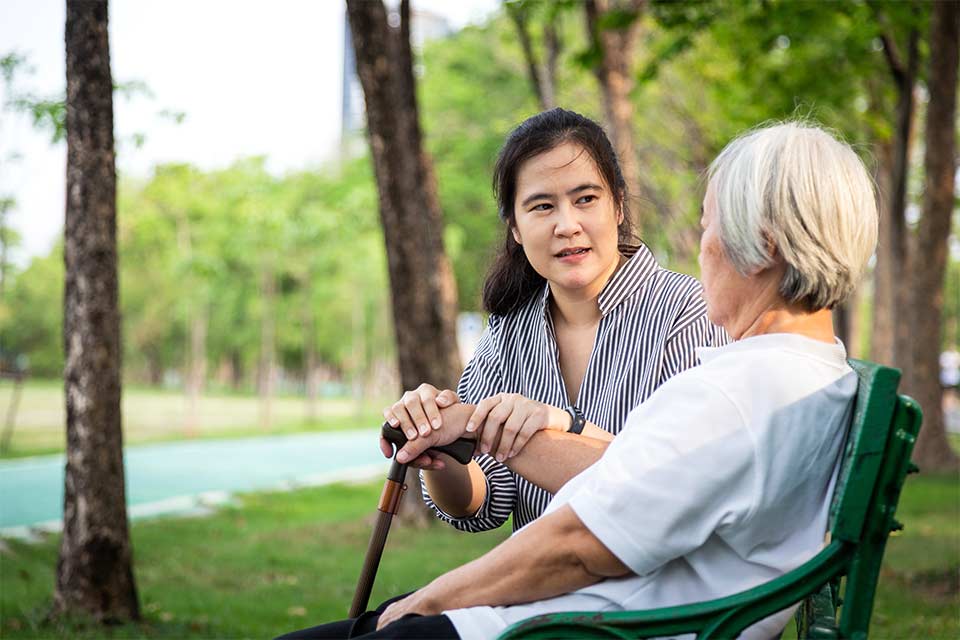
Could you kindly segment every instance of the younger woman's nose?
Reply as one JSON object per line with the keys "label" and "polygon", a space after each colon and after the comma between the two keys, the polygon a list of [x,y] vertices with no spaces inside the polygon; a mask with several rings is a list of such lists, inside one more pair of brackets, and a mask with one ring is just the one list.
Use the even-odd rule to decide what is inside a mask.
{"label": "younger woman's nose", "polygon": [[555,235],[562,237],[568,237],[576,234],[581,230],[581,226],[575,210],[569,205],[561,204],[557,208],[555,212],[556,217],[554,231]]}

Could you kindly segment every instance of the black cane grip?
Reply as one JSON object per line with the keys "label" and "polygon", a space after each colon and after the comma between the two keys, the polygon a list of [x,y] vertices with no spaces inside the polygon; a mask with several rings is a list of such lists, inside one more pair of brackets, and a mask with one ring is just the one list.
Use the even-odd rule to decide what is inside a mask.
{"label": "black cane grip", "polygon": [[[465,438],[460,438],[452,443],[436,447],[431,447],[430,450],[445,453],[464,465],[468,464],[472,458],[475,444],[475,441]],[[398,449],[404,446],[408,440],[402,429],[391,427],[388,423],[384,423],[381,430],[382,436],[390,443],[396,446]]]}

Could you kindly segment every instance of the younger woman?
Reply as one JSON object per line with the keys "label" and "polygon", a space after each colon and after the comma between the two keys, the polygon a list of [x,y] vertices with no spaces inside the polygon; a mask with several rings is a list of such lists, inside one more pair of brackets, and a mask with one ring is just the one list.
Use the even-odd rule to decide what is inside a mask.
{"label": "younger woman", "polygon": [[[494,169],[493,184],[501,218],[505,223],[505,239],[484,286],[483,303],[490,316],[489,325],[462,376],[456,393],[424,384],[383,411],[388,421],[414,438],[442,425],[439,409],[460,402],[478,405],[467,429],[479,429],[479,455],[467,466],[424,454],[411,463],[421,468],[424,499],[440,518],[464,531],[483,531],[498,527],[512,514],[515,531],[538,517],[551,499],[550,493],[513,474],[502,462],[518,453],[537,430],[552,429],[608,440],[620,432],[627,415],[667,379],[697,363],[695,348],[726,343],[726,335],[707,320],[701,287],[694,278],[662,269],[646,246],[632,243],[626,187],[613,147],[600,126],[584,116],[559,108],[528,118],[508,136]],[[381,441],[385,456],[393,454],[389,446]]]}

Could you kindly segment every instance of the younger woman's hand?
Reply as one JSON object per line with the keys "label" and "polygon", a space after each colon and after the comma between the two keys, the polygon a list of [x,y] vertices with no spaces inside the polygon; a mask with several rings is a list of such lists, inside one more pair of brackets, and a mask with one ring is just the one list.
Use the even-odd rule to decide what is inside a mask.
{"label": "younger woman's hand", "polygon": [[478,430],[478,449],[480,453],[491,454],[500,462],[518,454],[533,435],[541,430],[548,429],[567,431],[571,421],[570,415],[565,411],[556,407],[527,398],[519,394],[501,393],[483,400],[479,402],[466,427],[468,432]]}
{"label": "younger woman's hand", "polygon": [[459,398],[455,392],[449,389],[441,391],[432,385],[423,383],[414,390],[405,392],[398,401],[383,410],[384,417],[393,428],[402,428],[409,441],[421,435],[427,435],[432,430],[440,429],[443,425],[440,409],[448,407],[459,402]]}

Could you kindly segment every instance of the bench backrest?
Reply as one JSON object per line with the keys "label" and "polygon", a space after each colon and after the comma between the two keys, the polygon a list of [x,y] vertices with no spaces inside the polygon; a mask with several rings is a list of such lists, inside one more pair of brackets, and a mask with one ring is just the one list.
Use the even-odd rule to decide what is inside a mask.
{"label": "bench backrest", "polygon": [[850,360],[850,365],[857,373],[859,381],[852,419],[846,439],[845,449],[832,502],[829,527],[832,538],[856,543],[860,540],[888,440],[897,399],[897,387],[901,376],[898,370],[859,360]]}
{"label": "bench backrest", "polygon": [[883,554],[889,533],[902,527],[894,518],[899,496],[907,474],[917,469],[910,464],[910,456],[921,424],[921,411],[911,398],[896,395],[900,376],[899,370],[852,359],[850,363],[859,376],[857,399],[832,503],[830,532],[832,540],[850,543],[855,548],[845,578],[843,606],[838,631],[842,637],[856,637],[867,633]]}

